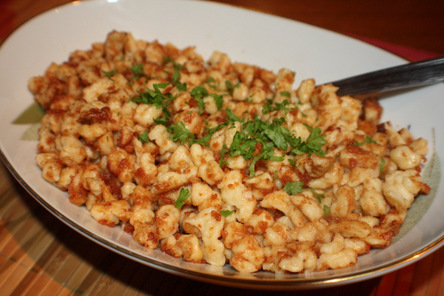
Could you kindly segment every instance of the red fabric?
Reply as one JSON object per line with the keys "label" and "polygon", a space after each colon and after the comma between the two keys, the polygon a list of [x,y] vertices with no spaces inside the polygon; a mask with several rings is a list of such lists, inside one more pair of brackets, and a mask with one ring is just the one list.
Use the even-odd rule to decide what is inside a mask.
{"label": "red fabric", "polygon": [[349,36],[360,40],[378,47],[386,50],[401,57],[413,62],[416,61],[428,59],[436,57],[443,55],[442,54],[431,52],[409,47],[382,41],[370,38],[357,35],[348,34]]}

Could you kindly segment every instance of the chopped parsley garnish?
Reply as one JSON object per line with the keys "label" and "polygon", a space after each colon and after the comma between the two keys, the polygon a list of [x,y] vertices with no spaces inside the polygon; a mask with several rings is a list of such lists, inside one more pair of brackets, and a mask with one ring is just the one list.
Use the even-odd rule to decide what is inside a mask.
{"label": "chopped parsley garnish", "polygon": [[187,91],[187,84],[185,83],[181,83],[180,80],[180,72],[179,70],[175,70],[172,75],[172,84],[176,86],[178,90],[183,91]]}
{"label": "chopped parsley garnish", "polygon": [[220,214],[225,217],[227,217],[233,213],[234,213],[234,210],[224,210],[220,211]]}
{"label": "chopped parsley garnish", "polygon": [[148,133],[149,132],[145,131],[144,132],[138,135],[139,142],[140,140],[143,143],[149,143],[150,140],[149,139]]}
{"label": "chopped parsley garnish", "polygon": [[241,122],[244,120],[242,120],[234,114],[234,113],[230,108],[226,108],[226,112],[228,121],[231,122],[237,121]]}
{"label": "chopped parsley garnish", "polygon": [[[171,114],[169,110],[169,103],[176,98],[168,92],[164,93],[160,91],[172,83],[180,90],[186,90],[186,84],[179,83],[181,66],[170,59],[164,58],[164,63],[173,63],[175,70],[172,74],[172,82],[154,84],[152,89],[147,88],[146,92],[140,92],[130,100],[136,103],[151,104],[164,111],[162,116],[155,119],[155,124],[162,124],[166,126],[172,140],[181,143],[208,145],[214,132],[224,127],[231,128],[235,126],[234,122],[240,122],[241,129],[235,133],[230,147],[223,146],[220,155],[220,165],[226,165],[226,156],[241,156],[249,162],[248,172],[251,178],[255,175],[256,166],[260,160],[283,161],[286,156],[274,154],[279,150],[292,155],[308,154],[315,153],[323,157],[322,146],[327,143],[321,134],[320,128],[307,126],[311,133],[304,143],[300,137],[296,137],[285,125],[285,118],[277,118],[269,122],[256,118],[248,120],[244,117],[240,118],[229,108],[225,108],[226,121],[215,128],[205,130],[204,135],[199,138],[188,129],[182,121],[171,125]],[[200,85],[193,88],[189,93],[197,104],[200,115],[204,113],[205,108],[204,97],[211,96],[215,101],[217,108],[221,111],[223,104],[223,94],[210,94],[205,86]],[[264,106],[264,113],[279,110],[289,111],[289,101],[285,100],[280,103],[274,103],[269,99]],[[136,64],[131,67],[131,72],[136,76],[144,75],[142,64]],[[142,133],[139,137],[140,142],[148,142],[148,136]],[[238,85],[234,86],[226,79],[227,88],[232,91]],[[282,96],[291,95],[283,91]],[[210,78],[208,82],[215,80]]]}
{"label": "chopped parsley garnish", "polygon": [[291,96],[290,92],[286,91],[280,91],[280,95],[290,98]]}
{"label": "chopped parsley garnish", "polygon": [[327,143],[320,134],[321,130],[318,128],[310,128],[311,133],[306,142],[302,142],[300,137],[297,137],[291,133],[291,131],[282,125],[286,120],[283,118],[275,119],[270,123],[263,121],[258,118],[252,120],[244,121],[237,117],[228,107],[226,110],[228,122],[237,121],[241,123],[241,130],[235,133],[232,143],[228,149],[223,149],[221,156],[221,165],[225,160],[225,153],[232,157],[242,155],[245,160],[251,160],[249,168],[249,176],[254,176],[256,163],[260,160],[282,161],[285,156],[279,156],[274,154],[275,148],[284,151],[289,151],[294,154],[314,153],[323,156],[324,152],[321,146]]}
{"label": "chopped parsley garnish", "polygon": [[228,80],[226,80],[225,83],[227,89],[231,94],[234,90],[234,89],[240,86],[240,83],[238,83],[235,85],[234,85]]}
{"label": "chopped parsley garnish", "polygon": [[325,198],[325,195],[323,194],[316,193],[314,189],[311,188],[311,191],[315,197],[316,197],[319,203],[321,203],[322,199]]}
{"label": "chopped parsley garnish", "polygon": [[324,204],[323,209],[323,215],[325,216],[329,215],[330,211],[330,207],[328,205]]}
{"label": "chopped parsley garnish", "polygon": [[167,87],[170,83],[161,83],[153,85],[154,90],[149,89],[145,92],[138,92],[139,96],[135,96],[130,100],[139,104],[150,104],[155,106],[163,111],[163,116],[155,121],[160,124],[166,124],[171,117],[171,113],[168,109],[168,103],[175,98],[169,93],[163,94],[161,90]]}
{"label": "chopped parsley garnish", "polygon": [[197,143],[203,145],[208,145],[211,137],[214,132],[215,131],[210,131],[204,136],[200,138],[196,138],[196,137],[191,131],[187,129],[183,122],[179,121],[178,124],[173,124],[167,127],[167,129],[170,134],[171,139],[175,142],[179,141],[182,145],[186,142],[187,142],[191,145],[195,143]]}
{"label": "chopped parsley garnish", "polygon": [[130,71],[131,71],[133,75],[133,79],[138,79],[142,77],[145,77],[147,81],[150,78],[144,73],[143,69],[143,65],[141,64],[135,64],[130,67]]}
{"label": "chopped parsley garnish", "polygon": [[173,59],[168,57],[163,57],[162,60],[165,66],[166,65],[170,63],[172,63],[174,69],[179,71],[183,69],[183,65],[178,63]]}
{"label": "chopped parsley garnish", "polygon": [[[236,132],[229,148],[225,146],[221,149],[219,162],[221,166],[227,164],[226,159],[227,156],[235,157],[242,156],[245,160],[250,161],[248,169],[250,177],[255,176],[255,167],[259,160],[284,161],[285,155],[275,155],[275,148],[294,155],[315,153],[323,157],[324,153],[321,146],[327,143],[321,135],[321,131],[318,127],[312,128],[307,125],[311,132],[306,142],[302,142],[301,138],[296,136],[287,128],[283,126],[285,119],[281,118],[275,119],[270,123],[257,118],[245,121],[237,116],[230,108],[226,108],[225,112],[227,121],[212,129],[207,129],[205,136],[199,138],[186,128],[183,121],[167,127],[173,141],[183,144],[187,142],[191,145],[197,143],[204,145],[208,145],[210,139],[214,132],[224,127],[231,128],[230,125],[237,121],[241,123],[241,130]],[[191,92],[198,103],[203,101],[202,97],[208,94],[207,90],[203,86],[195,87]],[[204,108],[200,105],[199,109]]]}
{"label": "chopped parsley garnish", "polygon": [[195,135],[185,127],[184,123],[181,121],[177,124],[168,126],[167,128],[171,135],[172,140],[175,142],[179,141],[182,145],[186,142],[193,144],[195,139]]}
{"label": "chopped parsley garnish", "polygon": [[[315,197],[318,201],[320,203],[323,201],[321,200],[325,198],[325,196],[324,194],[320,194],[316,192],[315,191],[312,187],[311,190],[311,191]],[[328,205],[324,204],[323,207],[323,215],[326,216],[330,213],[330,207]]]}
{"label": "chopped parsley garnish", "polygon": [[361,142],[354,142],[353,145],[358,146],[359,146],[369,143],[373,144],[377,144],[377,142],[372,139],[372,138],[367,135],[366,134],[365,140]]}
{"label": "chopped parsley garnish", "polygon": [[256,163],[261,159],[267,160],[280,161],[284,160],[284,156],[274,156],[274,148],[283,149],[287,149],[287,143],[283,135],[279,134],[279,130],[284,128],[278,124],[269,124],[257,118],[246,122],[242,123],[241,131],[236,132],[230,147],[228,150],[230,156],[235,156],[242,155],[245,160],[251,160],[249,168],[249,173],[251,177],[254,176]]}
{"label": "chopped parsley garnish", "polygon": [[274,153],[273,148],[271,143],[266,143],[263,147],[261,154],[257,156],[255,156],[250,164],[249,169],[249,174],[252,178],[255,174],[255,166],[258,161],[262,159],[266,160],[277,161],[282,161],[284,160],[284,156],[274,156],[273,153]]}
{"label": "chopped parsley garnish", "polygon": [[385,166],[386,161],[384,157],[381,157],[379,167],[379,177],[381,177],[383,173]]}
{"label": "chopped parsley garnish", "polygon": [[165,65],[169,63],[173,63],[173,64],[175,63],[174,59],[173,59],[169,57],[164,56],[163,58],[162,56],[162,61],[164,64]]}
{"label": "chopped parsley garnish", "polygon": [[169,122],[170,120],[170,116],[165,114],[162,116],[154,119],[154,122],[157,124],[161,124],[166,126]]}
{"label": "chopped parsley garnish", "polygon": [[273,175],[273,177],[272,175],[273,179],[278,179],[279,178],[278,171],[276,170]]}
{"label": "chopped parsley garnish", "polygon": [[215,90],[217,89],[217,85],[213,83],[217,81],[213,78],[215,77],[209,77],[205,83],[213,89]]}
{"label": "chopped parsley garnish", "polygon": [[221,110],[223,105],[224,100],[223,99],[223,95],[217,94],[209,94],[214,100],[216,104],[218,110]]}
{"label": "chopped parsley garnish", "polygon": [[219,165],[222,166],[227,165],[227,161],[225,157],[229,152],[229,150],[225,144],[224,144],[220,152],[220,158]]}
{"label": "chopped parsley garnish", "polygon": [[323,137],[322,137],[320,128],[318,127],[313,128],[305,124],[304,124],[311,132],[306,142],[302,142],[299,146],[300,147],[293,148],[291,152],[296,155],[304,154],[308,153],[310,156],[312,152],[320,156],[324,156],[325,152],[322,150],[322,146],[328,143],[327,142]]}
{"label": "chopped parsley garnish", "polygon": [[174,204],[175,204],[176,208],[180,210],[185,203],[185,199],[186,201],[191,195],[189,191],[189,189],[183,188],[181,188],[179,193],[179,197],[177,199]]}
{"label": "chopped parsley garnish", "polygon": [[206,88],[202,86],[198,86],[194,88],[193,88],[190,93],[192,97],[196,100],[199,110],[199,114],[202,114],[204,111],[205,104],[204,103],[203,98],[208,95],[208,92]]}
{"label": "chopped parsley garnish", "polygon": [[274,103],[273,105],[273,101],[271,99],[267,99],[266,103],[263,106],[262,112],[265,114],[275,111],[283,110],[284,111],[289,111],[293,109],[286,107],[291,103],[286,99],[281,103]]}
{"label": "chopped parsley garnish", "polygon": [[172,75],[172,82],[173,84],[178,82],[180,78],[180,71],[176,70],[175,70]]}
{"label": "chopped parsley garnish", "polygon": [[290,195],[295,195],[301,193],[302,193],[303,189],[304,182],[290,182],[286,184],[283,189],[284,189],[285,193],[286,192]]}
{"label": "chopped parsley garnish", "polygon": [[106,71],[102,70],[102,72],[105,76],[106,77],[111,80],[114,80],[111,77],[118,73],[119,71],[116,69],[112,71]]}
{"label": "chopped parsley garnish", "polygon": [[[176,86],[178,90],[183,91],[187,91],[187,84],[185,83],[181,83],[180,80],[180,70],[184,69],[183,68],[183,65],[175,62],[172,58],[166,57],[164,57],[162,58],[164,65],[171,63],[173,64],[174,71],[172,74],[172,79],[171,83]],[[168,73],[167,71],[164,72]]]}

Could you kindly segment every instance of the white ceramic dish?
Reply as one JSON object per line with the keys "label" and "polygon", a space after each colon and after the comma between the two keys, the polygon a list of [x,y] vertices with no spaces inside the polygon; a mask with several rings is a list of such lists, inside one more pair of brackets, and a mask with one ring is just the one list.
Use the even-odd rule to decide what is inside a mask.
{"label": "white ceramic dish", "polygon": [[390,119],[398,127],[410,126],[414,135],[428,138],[430,145],[429,161],[424,172],[426,180],[432,186],[432,194],[418,198],[411,210],[401,232],[387,249],[374,251],[360,258],[356,266],[340,270],[301,274],[276,275],[265,271],[249,275],[240,274],[228,266],[222,268],[199,264],[187,263],[164,254],[158,250],[153,251],[142,248],[120,229],[101,226],[92,219],[86,209],[70,204],[65,194],[44,181],[34,159],[36,148],[36,138],[35,119],[24,113],[34,103],[26,82],[32,76],[41,75],[51,62],[63,62],[74,49],[89,49],[92,42],[103,42],[107,33],[114,29],[131,32],[136,38],[151,41],[156,39],[163,43],[170,42],[181,48],[191,45],[197,46],[197,52],[208,58],[212,51],[217,50],[227,53],[233,60],[253,64],[276,71],[284,66],[297,72],[297,85],[302,79],[314,77],[319,82],[329,81],[380,68],[402,64],[403,60],[379,49],[343,36],[296,22],[272,16],[228,6],[198,1],[98,0],[72,3],[49,11],[24,24],[6,40],[0,50],[0,139],[1,157],[14,176],[46,209],[75,230],[103,246],[131,259],[158,269],[178,275],[218,284],[259,289],[300,289],[317,288],[354,282],[378,276],[411,263],[439,248],[444,242],[444,219],[440,219],[444,210],[444,190],[441,184],[443,179],[441,157],[444,150],[444,117],[440,114],[444,108],[444,84],[436,85],[394,95],[384,100],[384,120]]}

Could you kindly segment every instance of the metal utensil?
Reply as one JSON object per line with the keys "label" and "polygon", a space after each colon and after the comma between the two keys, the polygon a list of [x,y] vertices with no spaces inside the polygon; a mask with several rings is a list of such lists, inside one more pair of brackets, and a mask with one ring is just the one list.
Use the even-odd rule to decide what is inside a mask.
{"label": "metal utensil", "polygon": [[433,84],[444,81],[444,56],[416,62],[370,72],[355,76],[331,82],[329,82],[340,88],[336,93],[341,96],[348,95],[357,95],[373,93],[378,93],[409,88]]}

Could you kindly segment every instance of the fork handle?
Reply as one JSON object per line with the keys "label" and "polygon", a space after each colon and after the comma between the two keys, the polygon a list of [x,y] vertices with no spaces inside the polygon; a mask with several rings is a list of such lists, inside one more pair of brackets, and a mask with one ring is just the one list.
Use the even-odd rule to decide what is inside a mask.
{"label": "fork handle", "polygon": [[439,57],[384,69],[379,70],[331,82],[335,86],[339,87],[337,94],[341,96],[348,95],[356,95],[372,93],[377,93],[427,85],[438,83],[444,81],[444,56]]}

